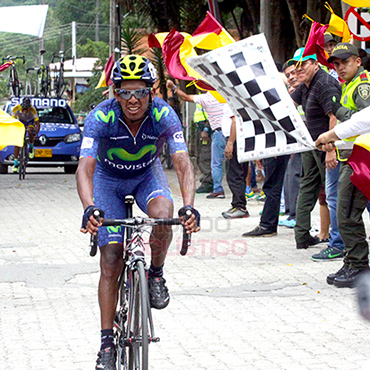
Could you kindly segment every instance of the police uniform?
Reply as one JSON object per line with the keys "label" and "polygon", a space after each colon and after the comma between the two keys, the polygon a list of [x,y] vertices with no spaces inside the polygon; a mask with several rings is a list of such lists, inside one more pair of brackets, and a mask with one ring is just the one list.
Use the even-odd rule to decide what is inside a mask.
{"label": "police uniform", "polygon": [[[340,175],[338,189],[338,202],[337,206],[339,230],[345,246],[345,251],[344,264],[349,267],[356,269],[363,269],[368,268],[369,261],[368,256],[369,251],[362,215],[367,205],[367,199],[351,182],[350,177],[353,172],[352,168],[347,164],[347,160],[353,149],[340,149],[338,152],[338,158],[341,162]],[[370,78],[369,73],[360,67],[357,73],[349,83],[345,83],[342,88],[341,106],[335,114],[339,121],[346,121],[356,112],[366,107],[370,106]],[[346,140],[353,145],[354,138],[350,138]]]}

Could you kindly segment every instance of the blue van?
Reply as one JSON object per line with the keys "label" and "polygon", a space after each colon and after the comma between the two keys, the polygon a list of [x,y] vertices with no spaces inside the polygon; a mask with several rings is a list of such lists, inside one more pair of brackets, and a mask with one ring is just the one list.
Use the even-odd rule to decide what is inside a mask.
{"label": "blue van", "polygon": [[[51,167],[64,167],[65,173],[74,173],[77,168],[82,137],[82,134],[76,119],[66,99],[30,97],[32,104],[36,109],[40,120],[40,130],[37,138],[34,143],[35,153],[35,157],[28,162],[28,166]],[[8,166],[14,165],[14,146],[8,146],[4,147],[0,147],[0,174],[4,174],[8,172]],[[21,103],[24,97],[14,97],[4,106],[4,111],[11,115],[13,107]]]}

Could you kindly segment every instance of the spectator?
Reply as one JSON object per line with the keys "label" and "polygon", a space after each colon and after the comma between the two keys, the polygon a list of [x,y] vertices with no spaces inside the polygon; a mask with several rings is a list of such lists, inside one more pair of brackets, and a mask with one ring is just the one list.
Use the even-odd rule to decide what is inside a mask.
{"label": "spectator", "polygon": [[222,216],[227,219],[241,218],[245,218],[249,217],[249,213],[246,208],[245,183],[248,172],[248,162],[239,163],[237,156],[236,133],[236,120],[234,115],[227,104],[224,104],[224,115],[222,127],[222,130],[227,140],[227,144],[225,150],[225,156],[227,160],[227,174],[226,176],[229,187],[232,193],[232,198],[231,207],[227,212],[222,212]]}
{"label": "spectator", "polygon": [[213,184],[213,192],[207,195],[207,199],[225,198],[224,190],[222,186],[223,170],[224,153],[226,145],[226,140],[221,128],[223,113],[223,104],[221,103],[209,92],[199,95],[188,95],[177,87],[172,80],[167,80],[167,88],[172,89],[182,100],[201,104],[208,116],[211,128],[213,130],[211,156],[211,164]]}
{"label": "spectator", "polygon": [[[336,118],[332,112],[332,98],[339,99],[340,93],[340,87],[338,83],[335,79],[320,68],[317,61],[316,55],[312,55],[302,58],[304,48],[300,48],[296,52],[292,60],[288,61],[288,65],[296,65],[297,80],[301,83],[298,87],[291,95],[293,100],[297,106],[302,105],[304,111],[306,116],[307,127],[313,139],[316,140],[318,136],[336,124]],[[294,229],[297,249],[306,249],[311,245],[316,244],[316,240],[309,233],[311,221],[311,213],[314,208],[318,198],[320,187],[325,181],[325,167],[324,163],[326,160],[327,166],[332,167],[332,163],[336,163],[335,155],[330,154],[325,157],[325,154],[315,150],[301,153],[301,157],[303,170],[297,202],[296,225]]]}

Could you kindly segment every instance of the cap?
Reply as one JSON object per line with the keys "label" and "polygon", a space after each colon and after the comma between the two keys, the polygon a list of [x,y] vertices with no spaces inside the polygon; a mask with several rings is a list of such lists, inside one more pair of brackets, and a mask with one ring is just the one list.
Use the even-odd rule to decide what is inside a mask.
{"label": "cap", "polygon": [[303,57],[302,56],[304,51],[304,47],[300,47],[302,48],[297,49],[295,53],[294,54],[293,58],[287,61],[287,66],[291,66],[291,65],[295,64],[300,61],[302,62],[310,59],[315,60],[317,60],[317,58],[316,54],[311,55]]}
{"label": "cap", "polygon": [[324,39],[325,43],[327,43],[331,41],[335,42],[336,43],[338,42],[335,40],[330,32],[325,32],[324,35]]}
{"label": "cap", "polygon": [[328,62],[331,63],[333,62],[334,58],[339,58],[343,60],[344,60],[353,55],[357,56],[358,58],[359,54],[357,48],[353,45],[349,43],[338,43],[334,48],[332,52],[332,54],[329,59],[328,57]]}

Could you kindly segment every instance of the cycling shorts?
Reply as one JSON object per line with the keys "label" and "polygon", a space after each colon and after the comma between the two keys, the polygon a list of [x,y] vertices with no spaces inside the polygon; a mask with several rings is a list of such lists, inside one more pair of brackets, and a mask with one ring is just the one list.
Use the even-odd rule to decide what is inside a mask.
{"label": "cycling shorts", "polygon": [[[122,219],[126,218],[126,209],[124,201],[126,195],[133,195],[139,208],[146,214],[149,202],[155,198],[162,197],[168,199],[173,203],[173,197],[166,177],[158,158],[146,172],[134,177],[125,178],[125,179],[114,177],[106,173],[101,165],[97,162],[93,180],[94,190],[94,204],[105,212],[105,218],[109,219],[116,218]],[[109,244],[116,243],[123,243],[124,231],[124,227],[99,227],[98,242],[99,247]]]}

